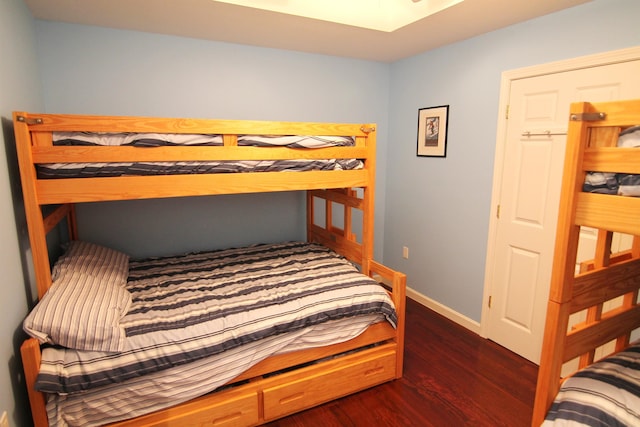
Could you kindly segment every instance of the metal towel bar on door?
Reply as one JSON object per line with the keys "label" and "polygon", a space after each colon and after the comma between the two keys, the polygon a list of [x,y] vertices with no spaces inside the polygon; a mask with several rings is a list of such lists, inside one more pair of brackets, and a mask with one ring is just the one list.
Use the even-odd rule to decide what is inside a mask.
{"label": "metal towel bar on door", "polygon": [[554,132],[547,130],[548,131],[540,132],[534,132],[526,131],[521,134],[521,135],[525,137],[540,136],[549,136],[547,137],[561,135],[566,135],[566,131]]}

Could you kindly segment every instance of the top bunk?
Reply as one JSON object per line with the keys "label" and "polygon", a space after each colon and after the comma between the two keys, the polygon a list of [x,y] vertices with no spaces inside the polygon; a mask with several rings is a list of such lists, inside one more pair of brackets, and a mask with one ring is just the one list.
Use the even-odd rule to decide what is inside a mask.
{"label": "top bunk", "polygon": [[[70,240],[78,239],[74,204],[80,203],[284,191],[307,190],[307,239],[328,246],[363,266],[373,259],[373,245],[376,127],[372,124],[227,120],[75,115],[14,112],[14,128],[25,209],[39,297],[42,297],[51,284],[50,262],[46,237],[61,221],[67,220]],[[331,209],[337,204],[344,206],[345,226],[340,230],[332,225],[318,225],[314,205],[317,199],[317,206],[325,205],[325,220],[332,217]],[[362,235],[358,242],[350,224],[351,209],[362,211]]]}
{"label": "top bunk", "polygon": [[[14,113],[14,124],[22,179],[33,183],[33,195],[39,205],[118,200],[336,188],[373,187],[375,172],[375,124],[314,123],[132,117]],[[90,140],[89,135],[97,136],[97,142]]]}
{"label": "top bunk", "polygon": [[[640,197],[640,190],[624,191],[623,188],[632,188],[633,186],[620,185],[625,179],[633,181],[633,176],[640,174],[640,145],[640,132],[636,131],[640,121],[640,100],[632,100],[603,103],[576,103],[571,106],[568,136],[568,148],[566,154],[563,186],[567,191],[561,201],[560,212],[575,212],[575,225],[640,236]],[[587,175],[594,174],[612,178],[618,182],[612,185],[618,189],[600,192],[588,183]],[[567,192],[574,193],[571,197]],[[625,134],[630,137],[624,139]]]}

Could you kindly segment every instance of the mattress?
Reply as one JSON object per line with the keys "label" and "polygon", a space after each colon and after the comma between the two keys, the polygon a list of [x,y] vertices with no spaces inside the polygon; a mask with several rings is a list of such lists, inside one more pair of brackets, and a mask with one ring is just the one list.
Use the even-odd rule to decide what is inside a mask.
{"label": "mattress", "polygon": [[373,322],[386,321],[395,326],[396,314],[386,290],[372,279],[362,274],[346,259],[323,246],[304,242],[282,243],[130,261],[126,289],[131,295],[131,302],[119,325],[127,332],[124,347],[118,351],[91,351],[55,346],[44,348],[36,388],[49,394],[48,411],[51,425],[91,425],[137,415],[178,403],[177,395],[184,400],[210,392],[261,360],[275,353],[326,345],[354,338]]}
{"label": "mattress", "polygon": [[[347,170],[360,169],[364,166],[359,159],[291,159],[287,160],[217,161],[182,162],[120,162],[98,163],[47,163],[36,166],[39,179],[160,175],[206,174],[219,173],[269,172],[323,170]],[[223,146],[222,135],[137,133],[97,133],[75,132],[53,132],[53,146],[124,146],[147,147],[172,146]],[[309,149],[354,146],[354,138],[338,136],[282,136],[238,135],[238,146],[304,148]]]}
{"label": "mattress", "polygon": [[571,427],[575,426],[608,427],[636,426],[640,425],[640,344],[637,343],[624,351],[602,360],[578,372],[564,382],[545,419],[542,427]]}

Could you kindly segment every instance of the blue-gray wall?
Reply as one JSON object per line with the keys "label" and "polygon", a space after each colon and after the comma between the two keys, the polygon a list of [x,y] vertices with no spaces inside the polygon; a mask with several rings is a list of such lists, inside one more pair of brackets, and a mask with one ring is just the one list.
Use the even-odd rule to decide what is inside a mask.
{"label": "blue-gray wall", "polygon": [[[385,222],[384,263],[407,273],[410,288],[478,323],[481,317],[486,250],[487,243],[501,76],[503,71],[601,52],[640,45],[638,22],[640,15],[640,2],[636,0],[599,0],[431,51],[391,64],[386,211]],[[418,108],[450,104],[447,158],[415,157]],[[410,257],[406,260],[402,258],[402,246],[410,247]]]}
{"label": "blue-gray wall", "polygon": [[[408,273],[411,288],[477,322],[480,318],[496,133],[500,75],[506,70],[640,44],[636,22],[640,12],[638,0],[600,0],[389,64],[67,24],[34,21],[21,0],[0,1],[0,112],[3,122],[4,155],[0,155],[0,185],[3,255],[0,259],[4,283],[0,288],[0,300],[4,305],[0,337],[3,347],[0,357],[0,410],[8,409],[13,426],[27,425],[27,399],[23,388],[17,347],[22,338],[20,324],[27,311],[32,292],[29,270],[24,263],[28,253],[10,123],[10,111],[20,109],[45,112],[271,120],[374,122],[379,123],[376,216],[376,258]],[[304,208],[299,195],[292,193],[85,205],[80,211],[80,229],[88,237],[142,255],[245,243],[303,237],[304,225],[298,214]],[[415,156],[417,109],[442,104],[451,105],[447,158],[419,158]],[[401,259],[401,246],[410,247],[410,260]],[[108,229],[99,225],[101,220],[114,216]]]}
{"label": "blue-gray wall", "polygon": [[[387,135],[389,65],[381,63],[134,32],[38,21],[39,58],[41,62],[46,112],[267,120],[355,122],[377,122],[381,131],[377,135],[380,162],[376,210],[378,216],[376,252],[381,259],[383,240],[385,157]],[[135,256],[226,246],[261,241],[276,241],[305,238],[304,216],[299,214],[304,205],[301,193],[274,193],[263,195],[128,203],[126,210],[100,205],[81,207],[79,224],[81,237],[127,250]],[[116,234],[99,224],[108,212],[114,215],[110,221],[117,229]]]}
{"label": "blue-gray wall", "polygon": [[23,0],[2,0],[0,5],[0,117],[2,124],[0,135],[0,183],[0,239],[1,243],[0,268],[0,302],[1,306],[0,325],[0,413],[6,409],[11,426],[24,426],[30,423],[27,397],[22,378],[19,347],[26,335],[22,332],[21,325],[30,305],[34,291],[30,284],[27,260],[28,238],[21,202],[21,196],[12,124],[12,110],[37,110],[43,108],[35,43],[35,24]]}

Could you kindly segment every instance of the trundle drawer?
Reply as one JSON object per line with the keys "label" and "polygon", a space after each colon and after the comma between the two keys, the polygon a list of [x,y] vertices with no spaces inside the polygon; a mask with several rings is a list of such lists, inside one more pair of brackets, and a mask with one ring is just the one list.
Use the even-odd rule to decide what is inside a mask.
{"label": "trundle drawer", "polygon": [[329,369],[320,367],[314,376],[313,371],[314,367],[310,367],[311,371],[305,378],[297,380],[293,377],[291,382],[273,387],[265,387],[264,392],[264,414],[265,420],[272,420],[352,393],[392,379],[395,375],[395,355],[391,353],[372,356],[370,360],[355,363],[337,364]]}
{"label": "trundle drawer", "polygon": [[259,424],[258,397],[257,392],[250,392],[248,393],[238,394],[211,406],[205,405],[186,414],[188,422],[177,418],[171,425],[183,427],[190,426],[197,427],[238,427],[253,426]]}

